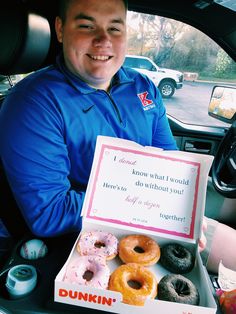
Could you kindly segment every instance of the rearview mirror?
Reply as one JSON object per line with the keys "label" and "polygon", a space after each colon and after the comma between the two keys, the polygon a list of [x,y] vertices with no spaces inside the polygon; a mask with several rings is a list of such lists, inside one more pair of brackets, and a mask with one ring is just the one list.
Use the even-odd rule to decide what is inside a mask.
{"label": "rearview mirror", "polygon": [[232,123],[236,118],[236,87],[216,86],[213,89],[212,93],[208,110],[208,114],[211,116],[228,123]]}

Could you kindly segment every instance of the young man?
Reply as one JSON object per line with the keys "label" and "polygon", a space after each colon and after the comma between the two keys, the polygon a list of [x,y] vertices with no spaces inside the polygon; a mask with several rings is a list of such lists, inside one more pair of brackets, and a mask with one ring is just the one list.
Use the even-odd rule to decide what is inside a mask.
{"label": "young man", "polygon": [[79,231],[81,226],[81,210],[92,163],[97,135],[103,135],[133,140],[143,145],[156,146],[165,149],[177,149],[175,141],[171,133],[160,93],[151,81],[134,71],[121,68],[126,54],[126,16],[127,8],[124,0],[72,0],[61,2],[60,16],[56,17],[55,26],[57,37],[62,46],[62,54],[56,59],[56,64],[30,75],[15,86],[7,98],[0,113],[0,127],[4,135],[0,140],[0,152],[3,165],[16,200],[29,227],[34,234],[40,236],[56,236],[68,232]]}

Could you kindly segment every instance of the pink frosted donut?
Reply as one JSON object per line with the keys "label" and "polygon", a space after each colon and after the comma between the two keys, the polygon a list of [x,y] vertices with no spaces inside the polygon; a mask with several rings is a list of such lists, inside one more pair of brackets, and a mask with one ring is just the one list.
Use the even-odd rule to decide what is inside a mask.
{"label": "pink frosted donut", "polygon": [[86,232],[82,233],[80,237],[78,242],[77,247],[78,252],[82,255],[100,255],[105,256],[107,260],[111,260],[112,259],[117,255],[118,249],[118,241],[116,237],[112,234],[107,232],[99,231],[94,231],[90,232]]}
{"label": "pink frosted donut", "polygon": [[110,271],[106,263],[106,260],[104,256],[93,256],[80,256],[70,264],[67,266],[66,273],[64,277],[64,281],[69,283],[83,285],[101,289],[105,289],[108,287],[108,283],[110,274]]}

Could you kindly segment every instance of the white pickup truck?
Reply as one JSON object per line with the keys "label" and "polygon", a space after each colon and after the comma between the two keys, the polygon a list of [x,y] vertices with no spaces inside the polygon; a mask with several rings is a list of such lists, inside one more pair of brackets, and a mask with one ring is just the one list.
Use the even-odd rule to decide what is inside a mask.
{"label": "white pickup truck", "polygon": [[155,84],[159,89],[161,93],[163,98],[170,98],[174,93],[176,89],[182,88],[183,84],[183,73],[179,72],[179,71],[163,68],[158,67],[150,58],[142,56],[131,55],[127,55],[124,62],[123,66],[130,67],[142,73],[147,75]]}

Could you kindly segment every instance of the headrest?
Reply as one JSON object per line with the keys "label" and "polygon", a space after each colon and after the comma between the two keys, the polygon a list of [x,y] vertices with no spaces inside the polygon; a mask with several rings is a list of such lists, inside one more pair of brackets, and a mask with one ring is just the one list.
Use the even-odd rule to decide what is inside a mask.
{"label": "headrest", "polygon": [[1,45],[0,54],[0,75],[8,75],[28,73],[38,69],[43,63],[46,58],[49,51],[51,35],[50,32],[50,26],[46,18],[29,11],[26,6],[22,1],[15,1],[9,0],[4,2],[4,6],[0,3],[0,41]]}

